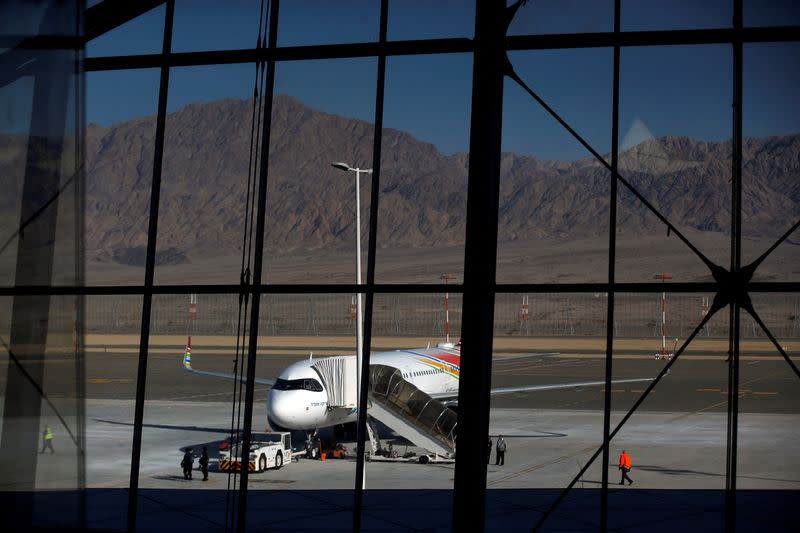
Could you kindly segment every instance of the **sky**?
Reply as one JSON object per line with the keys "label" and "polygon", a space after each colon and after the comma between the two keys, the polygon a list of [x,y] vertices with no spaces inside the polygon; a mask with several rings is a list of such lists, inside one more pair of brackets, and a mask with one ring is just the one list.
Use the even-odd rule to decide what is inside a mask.
{"label": "sky", "polygon": [[[730,45],[624,48],[621,53],[620,140],[648,132],[655,136],[680,135],[713,141],[731,138],[732,54]],[[387,60],[384,126],[405,131],[449,154],[468,150],[473,57],[468,54],[392,57]],[[511,61],[521,78],[565,118],[600,154],[610,151],[612,49],[510,52]],[[800,87],[800,43],[746,45],[744,60],[744,136],[780,135],[800,132],[800,103],[795,95]],[[275,89],[322,111],[373,122],[377,65],[375,58],[278,63]],[[378,36],[379,0],[284,0],[281,4],[279,46],[375,41]],[[173,51],[253,48],[258,30],[258,0],[217,2],[202,0],[176,0]],[[511,80],[505,79],[503,149],[546,159],[579,160],[590,155]],[[159,78],[158,69],[87,74],[87,120],[107,126],[156,112]],[[468,0],[390,0],[389,40],[473,36],[474,6]],[[621,22],[623,31],[729,27],[732,0],[623,0]],[[508,33],[529,34],[613,30],[613,0],[531,0],[517,15]],[[190,103],[228,98],[246,98],[252,95],[255,69],[251,64],[171,69],[168,111],[174,111]],[[162,6],[90,43],[87,57],[161,52],[164,12]],[[744,0],[746,25],[800,24],[800,2]]]}

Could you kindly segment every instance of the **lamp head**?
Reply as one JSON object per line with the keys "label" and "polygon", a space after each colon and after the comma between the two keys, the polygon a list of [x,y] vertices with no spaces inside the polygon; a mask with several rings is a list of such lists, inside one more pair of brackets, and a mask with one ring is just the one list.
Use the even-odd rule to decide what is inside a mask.
{"label": "lamp head", "polygon": [[343,162],[332,162],[331,165],[332,167],[345,171],[355,170],[350,167],[350,166]]}

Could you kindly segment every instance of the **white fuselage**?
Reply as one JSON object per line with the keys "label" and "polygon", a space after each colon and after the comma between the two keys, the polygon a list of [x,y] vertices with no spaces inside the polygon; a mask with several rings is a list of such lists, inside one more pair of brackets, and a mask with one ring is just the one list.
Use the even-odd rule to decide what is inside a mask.
{"label": "white fuselage", "polygon": [[[311,366],[319,360],[310,359],[293,363],[281,373],[269,393],[267,400],[267,410],[268,422],[273,430],[308,430],[357,421],[357,408],[330,407],[327,392],[318,372]],[[416,350],[404,350],[374,353],[370,355],[370,365],[382,365],[398,369],[402,374],[403,378],[427,394],[450,394],[457,395],[460,364],[460,354],[459,349],[427,348]]]}

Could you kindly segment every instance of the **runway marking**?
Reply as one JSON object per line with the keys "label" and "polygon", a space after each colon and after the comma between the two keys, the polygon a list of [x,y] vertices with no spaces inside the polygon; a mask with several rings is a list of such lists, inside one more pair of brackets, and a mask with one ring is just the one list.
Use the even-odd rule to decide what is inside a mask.
{"label": "runway marking", "polygon": [[760,360],[755,360],[757,361],[752,361],[745,363],[748,365],[752,365],[757,364],[761,362]]}
{"label": "runway marking", "polygon": [[[688,417],[697,414],[710,410],[728,403],[727,399],[720,402],[715,403],[706,407],[690,413],[685,413],[674,418],[669,420],[668,423],[674,422]],[[758,381],[762,381],[771,377],[778,375],[778,372],[754,378],[746,381],[741,384],[743,385],[747,385]],[[744,396],[740,392],[739,396]]]}
{"label": "runway marking", "polygon": [[120,383],[129,383],[134,381],[134,379],[126,378],[88,378],[87,381],[88,384],[99,384]]}
{"label": "runway marking", "polygon": [[697,391],[695,392],[720,392],[720,388],[699,388],[695,390]]}
{"label": "runway marking", "polygon": [[[611,389],[611,393],[623,393],[626,391],[623,389]],[[605,392],[605,389],[601,389],[601,392]]]}
{"label": "runway marking", "polygon": [[774,391],[758,391],[751,393],[754,395],[775,395],[779,394],[778,392]]}

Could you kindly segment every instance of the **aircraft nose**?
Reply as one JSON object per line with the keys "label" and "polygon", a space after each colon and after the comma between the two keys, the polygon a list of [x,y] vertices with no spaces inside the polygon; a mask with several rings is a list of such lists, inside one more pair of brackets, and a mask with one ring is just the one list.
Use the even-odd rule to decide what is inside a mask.
{"label": "aircraft nose", "polygon": [[316,427],[320,422],[316,419],[316,414],[309,409],[309,398],[305,397],[308,393],[305,391],[281,391],[271,390],[268,396],[267,407],[267,415],[269,420],[276,425],[284,428],[293,429],[308,429]]}

